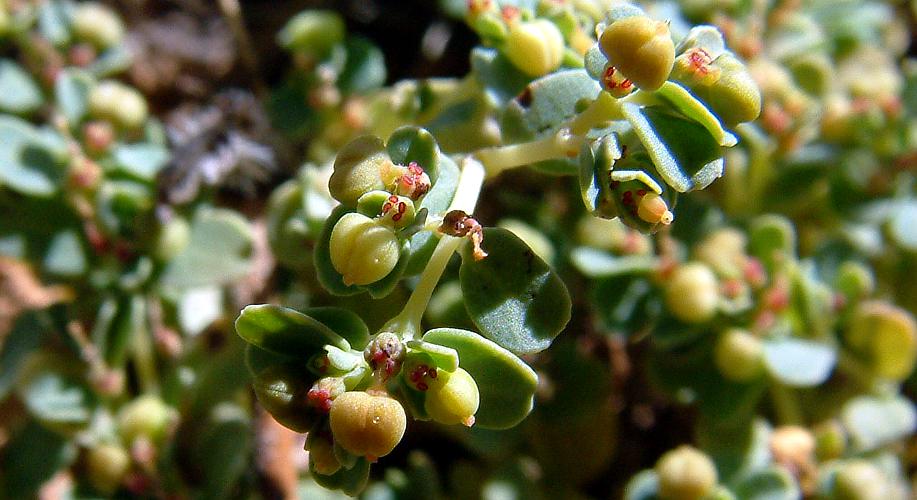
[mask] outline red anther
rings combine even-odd
[[[323,389],[312,389],[308,392],[307,396],[310,402],[320,410],[324,412],[330,411],[332,403],[329,390]]]
[[[832,307],[835,312],[839,312],[845,308],[847,304],[847,299],[844,295],[839,293],[835,293],[833,297],[832,303]]]
[[[427,372],[427,374],[430,378],[435,379],[437,378],[437,371],[435,367],[430,367]]]
[[[690,50],[688,56],[691,64],[695,70],[703,74],[707,74],[709,71],[709,66],[712,62],[712,58],[706,50],[702,48],[695,48]]]
[[[746,262],[743,271],[744,276],[747,282],[753,287],[758,287],[762,286],[766,283],[767,277],[766,272],[761,262],[755,258],[749,258]]]
[[[428,386],[426,383],[421,381],[422,382],[417,382],[416,385],[417,389],[421,391],[427,391],[429,387]]]
[[[766,308],[772,311],[780,311],[789,306],[789,295],[787,291],[784,287],[776,286],[767,291],[764,298],[764,303]]]
[[[625,89],[629,88],[633,85],[630,79],[625,79],[621,82],[620,86]]]
[[[722,288],[724,295],[730,298],[734,298],[738,297],[741,293],[743,288],[741,280],[735,279],[727,279],[722,284]]]
[[[639,189],[638,191],[637,189],[637,195],[641,197],[645,196],[647,193],[647,191],[643,189]]]
[[[505,22],[511,22],[517,19],[520,15],[519,9],[513,6],[504,6],[501,11],[501,14]]]

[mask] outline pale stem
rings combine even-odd
[[[506,170],[547,160],[576,156],[583,141],[583,136],[571,134],[569,129],[563,128],[555,134],[535,141],[511,145],[485,148],[477,151],[473,154],[485,168],[487,177],[493,177]]]
[[[783,384],[776,380],[771,380],[770,387],[770,394],[778,420],[781,425],[804,425],[804,418],[797,397],[793,389]]]
[[[599,124],[612,120],[620,119],[624,118],[619,101],[606,92],[600,92],[598,97],[590,103],[588,107],[572,119],[569,126],[570,132],[574,135],[584,135],[592,128]]]
[[[441,277],[452,255],[463,242],[463,238],[442,235],[421,275],[418,283],[401,312],[386,323],[381,330],[400,334],[403,340],[410,340],[422,334],[421,321],[433,292]],[[454,210],[461,210],[467,213],[473,212],[485,177],[485,167],[473,157],[466,157],[462,162],[462,168],[455,195],[447,212]]]

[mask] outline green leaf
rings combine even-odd
[[[44,269],[51,274],[67,277],[78,276],[86,272],[87,266],[85,251],[79,236],[75,230],[70,229],[58,233],[51,240],[44,258]]]
[[[526,86],[522,93],[507,104],[501,122],[503,140],[507,143],[523,142],[555,132],[562,123],[576,115],[578,102],[595,100],[601,90],[599,84],[588,75],[584,69],[555,72],[539,79]]]
[[[62,71],[55,82],[55,97],[57,106],[67,119],[71,127],[77,126],[86,114],[88,107],[88,95],[90,90],[95,83],[93,78],[85,72],[79,69],[67,68]]]
[[[494,102],[501,105],[520,93],[530,81],[530,77],[520,71],[500,52],[494,48],[482,47],[477,47],[471,51],[471,64],[472,74],[484,88],[486,95]]]
[[[369,40],[358,36],[351,36],[345,41],[346,61],[337,81],[338,88],[344,93],[365,93],[376,89],[385,83],[387,72],[383,53]]]
[[[533,353],[546,349],[569,321],[571,314],[571,299],[561,278],[521,240],[508,230],[497,228],[486,228],[484,232],[483,245],[489,256],[481,260],[474,260],[470,243],[462,250],[462,262],[459,274],[467,310],[475,323],[486,337],[515,353]]]
[[[0,478],[0,496],[7,498],[35,498],[38,491],[59,472],[66,470],[77,458],[79,449],[74,440],[66,438],[48,430],[32,420],[21,428],[0,451],[0,458],[4,465],[4,474]]]
[[[251,265],[250,257],[253,237],[249,225],[242,216],[230,210],[222,209],[203,208],[199,209],[192,223],[189,243],[183,251],[168,263],[162,274],[161,283],[167,286],[180,289],[193,288],[230,283],[246,275]]]
[[[395,130],[389,138],[386,147],[387,153],[393,163],[406,166],[412,162],[416,162],[428,175],[433,183],[437,182],[438,167],[440,153],[435,139],[432,134],[423,128],[412,126],[406,126]]]
[[[0,116],[0,166],[0,186],[5,185],[14,190],[26,195],[47,197],[55,193],[65,174],[65,152],[59,150],[45,139],[28,123],[11,116]]]
[[[277,354],[293,357],[300,357],[305,361],[314,354],[321,351],[325,345],[332,345],[346,351],[351,347],[346,340],[316,319],[289,308],[268,304],[261,305],[251,305],[244,308],[235,322],[236,332],[248,343]]]
[[[0,111],[15,114],[26,114],[37,110],[43,103],[41,91],[31,77],[23,68],[12,60],[0,60]]]
[[[603,136],[598,140],[590,142],[584,142],[578,158],[579,170],[579,185],[583,201],[588,211],[599,217],[606,218],[614,218],[617,214],[615,205],[609,202],[603,196],[608,177],[613,169],[616,161],[622,156],[616,134],[610,133]]]
[[[853,448],[857,452],[868,452],[911,435],[917,427],[917,413],[912,402],[901,396],[888,397],[860,396],[849,401],[845,404],[841,415]]]
[[[158,172],[170,161],[169,151],[162,145],[151,143],[138,143],[136,144],[119,144],[112,153],[115,168],[137,179],[150,182],[154,181]]]
[[[433,363],[439,368],[453,373],[459,366],[459,359],[458,354],[454,349],[420,340],[412,340],[407,342],[408,347],[422,352],[428,355]]]
[[[38,11],[38,29],[42,36],[57,47],[62,47],[68,43],[71,38],[69,26],[70,24],[70,16],[68,11],[71,4],[58,0],[51,0],[40,4]]]
[[[623,500],[655,500],[659,498],[657,494],[659,480],[657,475],[654,470],[650,469],[642,471],[630,479],[625,487]]]
[[[423,341],[455,349],[458,353],[460,366],[473,377],[478,386],[480,394],[480,408],[475,416],[476,424],[484,428],[501,429],[513,427],[522,421],[530,412],[534,403],[534,395],[538,381],[536,373],[520,359],[507,350],[473,332],[458,329],[442,328],[428,331],[423,337]]]
[[[658,267],[658,259],[652,255],[634,255],[614,256],[604,251],[589,247],[578,247],[571,250],[570,260],[579,271],[589,278],[598,278],[636,274],[643,275],[648,274]]]
[[[35,352],[26,362],[18,379],[16,388],[19,396],[30,413],[43,423],[56,430],[68,431],[88,424],[95,402],[92,394],[75,371],[74,361],[62,355],[51,354],[46,352]]]
[[[828,379],[836,363],[836,348],[829,345],[805,339],[790,337],[785,337],[774,339],[765,339],[764,344],[764,359],[765,365],[771,375],[787,385],[797,387],[807,387],[819,385]]]
[[[680,193],[704,188],[723,174],[723,157],[720,145],[704,126],[692,120],[666,112],[656,106],[643,108],[633,103],[624,103],[623,108],[624,114],[647,151],[662,178],[674,189]]]
[[[40,346],[50,332],[46,321],[36,312],[26,312],[18,317],[7,335],[0,349],[0,401],[4,400],[16,381],[20,369],[28,358],[29,354]]]
[[[212,414],[197,437],[194,448],[194,463],[200,467],[202,481],[200,494],[202,498],[227,498],[248,467],[250,455],[252,451],[251,426],[250,420],[243,409],[229,402],[214,407]]]
[[[796,238],[794,226],[788,219],[782,216],[769,214],[758,217],[751,222],[749,232],[749,249],[751,254],[760,259],[770,271],[774,271],[776,263],[783,260],[784,256],[791,256],[795,255]]]
[[[362,350],[368,344],[370,335],[369,329],[363,320],[355,313],[347,309],[336,307],[313,307],[305,310],[305,314],[326,326],[332,331],[346,340],[353,349]]]
[[[314,470],[314,466],[310,463],[310,472],[316,483],[325,488],[335,490],[340,490],[351,496],[356,496],[365,489],[369,479],[370,464],[364,457],[360,457],[352,468],[347,468],[343,467],[332,475],[323,475]]]
[[[734,489],[736,497],[743,500],[794,500],[801,497],[801,493],[795,479],[789,473],[785,468],[774,466],[749,475],[737,484]]]
[[[737,142],[736,137],[725,131],[719,120],[700,100],[679,84],[668,80],[655,93],[687,117],[702,125],[712,136],[716,142],[722,146],[729,147],[734,146]]]

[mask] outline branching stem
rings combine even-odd
[[[421,275],[418,283],[401,312],[385,324],[381,331],[388,331],[400,334],[405,341],[418,337],[422,332],[421,321],[433,292],[441,277],[452,255],[461,245],[463,238],[442,235]],[[460,210],[470,213],[474,210],[485,176],[485,166],[473,157],[466,157],[462,162],[462,169],[454,197],[447,211]]]

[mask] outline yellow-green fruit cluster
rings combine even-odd
[[[136,129],[145,124],[148,116],[148,109],[146,101],[142,95],[135,89],[116,81],[108,80],[98,83],[90,92],[88,98],[89,111],[94,117],[111,121],[114,124],[126,129]]]
[[[462,423],[469,426],[474,423],[473,416],[477,412],[480,400],[478,387],[469,373],[462,368],[458,368],[451,373],[440,370],[437,379],[431,384],[426,396],[425,408],[430,417],[437,422],[449,425]]]
[[[666,500],[697,500],[703,498],[713,491],[719,481],[716,469],[711,459],[704,453],[690,446],[684,445],[663,455],[654,467],[659,481],[658,492],[659,497]]]
[[[558,68],[561,64],[565,46],[563,36],[557,27],[551,22],[545,19],[538,19],[528,22],[519,22],[511,27],[504,47],[504,53],[514,66],[526,74],[533,77],[542,76]]]
[[[380,280],[389,274],[395,267],[400,256],[399,245],[393,229],[359,213],[349,213],[340,218],[332,230],[330,241],[330,253],[332,264],[336,271],[342,275],[343,282],[347,285],[367,285]]]
[[[146,395],[134,400],[122,407],[118,414],[118,426],[120,434],[126,443],[132,443],[137,437],[144,437],[155,442],[165,438],[177,417],[176,411],[156,396]]]
[[[338,396],[333,402],[330,413],[330,424],[335,442],[349,452],[359,456],[375,458],[388,455],[402,439],[406,426],[406,414],[401,404],[387,395],[370,394],[362,391],[350,391]]]
[[[644,90],[656,90],[668,79],[673,67],[675,56],[675,48],[667,23],[654,20],[642,15],[623,18],[613,22],[602,33],[599,41],[601,49],[613,66],[632,82]]]

